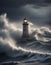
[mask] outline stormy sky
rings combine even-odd
[[[26,18],[34,24],[38,26],[51,26],[51,0],[0,0],[0,15],[6,13],[7,13],[7,16],[10,20],[20,22],[22,21],[24,17],[28,17]]]
[[[22,24],[24,17],[27,17],[29,23],[31,27],[29,28],[29,32],[32,33],[32,37],[33,35],[36,39],[36,40],[40,41],[47,42],[51,41],[51,0],[0,0],[0,52],[5,51],[9,53],[8,51],[9,51],[13,54],[10,50],[10,48],[15,49],[16,48],[17,50],[20,49],[18,50],[22,49],[23,51],[23,48],[18,47],[20,48],[16,47],[16,45],[14,44],[18,44],[17,39],[18,38],[20,38],[22,34],[22,30],[23,30],[21,26],[22,26]],[[37,30],[36,28],[37,26]]]

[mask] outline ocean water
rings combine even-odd
[[[0,23],[0,25],[3,21],[4,24],[5,25],[0,28],[0,65],[51,65],[51,29],[48,27],[44,27],[44,26],[39,28],[35,28],[33,27],[31,32],[32,32],[30,35],[30,36],[35,38],[37,40],[34,40],[30,42],[19,43],[17,39],[18,38],[20,38],[22,32],[22,28],[17,27],[18,23],[9,22],[9,19],[7,19],[7,14],[3,14],[5,15],[0,15],[0,20],[1,18]],[[34,27],[34,24],[33,25]]]
[[[45,42],[43,45],[43,42],[35,41],[31,42],[22,44],[21,42],[21,46],[20,44],[19,46],[17,42],[17,46],[18,45],[16,50],[14,50],[14,53],[11,53],[11,52],[8,54],[3,53],[2,56],[3,54],[3,58],[5,55],[5,59],[2,59],[2,61],[0,61],[0,65],[51,65],[51,45],[47,45],[51,43],[48,42],[47,44]],[[7,56],[8,55],[10,56]]]

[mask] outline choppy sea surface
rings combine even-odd
[[[1,55],[4,59],[3,58],[1,62],[0,60],[0,65],[51,65],[51,45],[47,45],[47,44],[51,44],[49,42],[46,44],[45,42],[43,45],[43,42],[35,41],[27,43],[25,43],[20,45],[20,47],[18,44],[17,50],[14,50],[14,53],[10,53],[12,52],[8,53],[10,54],[2,53],[2,55]],[[5,55],[5,59],[4,57]],[[8,55],[10,56],[7,56]]]
[[[17,39],[21,37],[22,29],[20,26],[22,24],[18,25],[18,23],[14,22],[14,23],[9,21],[8,17],[7,19],[7,14],[2,14],[4,15],[0,15],[0,26],[1,24],[0,29],[0,65],[51,65],[51,29],[48,27],[43,27],[45,26],[38,28],[34,28],[34,23],[32,27],[33,28],[28,28],[32,30],[29,31],[31,32],[30,36],[36,38],[34,39],[37,39],[30,42],[29,42],[25,43],[27,42],[22,43],[18,43],[18,40]]]

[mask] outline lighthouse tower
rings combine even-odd
[[[23,33],[22,37],[24,38],[28,38],[29,35],[28,30],[28,25],[29,25],[27,21],[26,16],[23,21]]]

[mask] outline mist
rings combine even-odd
[[[21,25],[20,27],[19,27],[17,22],[11,22],[10,19],[7,17],[7,13],[0,15],[0,24],[1,26],[0,26],[0,48],[1,50],[0,50],[0,54],[1,52],[6,52],[8,54],[12,55],[13,54],[13,57],[15,53],[17,53],[18,50],[25,51],[26,52],[36,53],[36,51],[32,51],[31,49],[30,50],[27,48],[27,49],[23,48],[21,46],[18,46],[18,42],[17,42],[18,40],[16,39],[21,38],[22,35],[22,27],[21,26],[22,26],[22,23],[19,23]],[[36,38],[37,41],[43,41],[43,42],[48,42],[51,41],[51,36],[50,36],[51,35],[51,29],[47,27],[41,27],[42,28],[34,27],[34,24],[31,21],[28,21],[29,22],[29,31],[31,36],[31,35]],[[39,53],[38,51],[37,53]],[[21,53],[21,52],[18,52]],[[2,25],[1,24],[2,24]],[[50,44],[51,45],[51,44]],[[16,51],[17,50],[17,51]],[[43,52],[42,53],[43,53]]]

